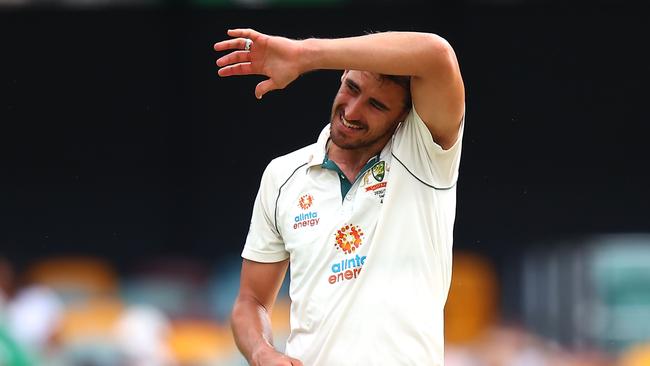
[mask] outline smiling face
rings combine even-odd
[[[333,103],[331,118],[330,137],[333,143],[344,150],[368,150],[375,153],[381,150],[390,139],[400,121],[404,119],[408,111],[404,104],[407,90],[396,83],[377,74],[359,71],[345,71],[342,77],[342,83]]]

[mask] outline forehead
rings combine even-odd
[[[405,89],[389,79],[383,77],[376,73],[365,71],[350,70],[346,73],[345,78],[350,80],[357,84],[365,94],[366,92],[372,97],[379,99],[383,102],[391,103],[400,103],[403,99],[406,93]]]

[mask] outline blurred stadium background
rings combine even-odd
[[[626,2],[582,2],[570,5],[557,1],[493,0],[452,2],[327,0],[0,0],[0,365],[121,365],[243,366],[228,329],[228,315],[237,291],[241,249],[260,175],[269,159],[312,142],[328,118],[330,104],[337,87],[338,73],[329,71],[306,74],[285,90],[256,101],[252,91],[259,78],[218,79],[212,44],[225,37],[225,29],[242,26],[296,38],[345,36],[384,30],[415,30],[439,33],[455,46],[467,85],[468,118],[459,189],[453,282],[446,312],[447,366],[581,365],[650,366],[650,242],[647,93],[650,60],[646,55],[648,27],[645,13]],[[279,348],[288,334],[288,299],[285,285],[272,317]]]

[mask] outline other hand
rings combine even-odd
[[[261,82],[255,87],[255,95],[259,99],[270,90],[283,89],[298,77],[302,72],[300,56],[301,51],[300,42],[286,38],[266,35],[251,29],[228,30],[227,34],[233,38],[219,42],[214,45],[215,51],[232,51],[216,60],[216,64],[220,67],[217,74],[222,77],[254,74],[267,76],[269,78]],[[250,39],[252,43],[249,50],[245,50],[246,39]]]

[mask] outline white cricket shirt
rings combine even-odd
[[[379,156],[372,159],[343,197],[341,187],[342,179],[336,171],[323,167],[330,128],[326,126],[314,144],[273,160],[265,170],[254,206],[251,224],[242,256],[256,262],[275,262],[290,258],[291,333],[287,341],[286,354],[301,360],[307,366],[374,365],[443,365],[443,313],[451,278],[453,231],[456,207],[456,192],[464,121],[457,142],[450,149],[444,150],[434,142],[428,130],[413,108]]]

